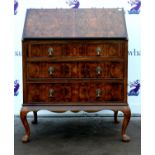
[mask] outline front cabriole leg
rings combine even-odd
[[[129,122],[130,121],[131,113],[130,108],[129,107],[125,107],[125,108],[121,110],[124,114],[124,117],[122,127],[122,133],[121,131],[122,137],[122,141],[125,142],[129,142],[130,141],[130,137],[126,134],[126,130]]]
[[[27,113],[29,112],[28,108],[24,107],[23,106],[20,112],[20,117],[22,122],[25,129],[25,134],[22,139],[22,142],[25,143],[29,141],[30,137],[30,129],[27,119]]]

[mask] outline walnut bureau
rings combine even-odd
[[[118,111],[123,112],[124,116],[121,134],[122,140],[126,142],[130,140],[126,133],[126,130],[130,119],[131,113],[127,100],[128,56],[128,39],[123,9],[94,9],[28,9],[27,12],[24,26],[22,42],[23,58],[23,103],[20,114],[21,119],[25,129],[25,134],[22,140],[24,142],[28,142],[30,138],[30,129],[27,120],[27,113],[33,111],[34,115],[34,119],[33,123],[37,123],[37,112],[40,110],[47,110],[57,112],[64,112],[69,110],[75,112],[81,111],[82,110],[88,112],[95,112],[106,109],[114,111],[114,121],[117,122],[117,117]]]

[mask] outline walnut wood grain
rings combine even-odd
[[[33,123],[37,123],[37,112],[40,110],[47,110],[55,112],[64,112],[69,110],[73,112],[77,112],[82,110],[88,112],[95,112],[108,109],[114,111],[114,122],[118,123],[117,116],[119,111],[123,112],[124,117],[121,136],[123,141],[126,142],[130,140],[126,133],[126,130],[130,119],[131,113],[127,100],[128,65],[128,41],[124,13],[124,9],[28,9],[25,22],[23,34],[22,47],[23,61],[22,59],[23,71],[23,104],[20,115],[25,129],[25,134],[23,138],[23,142],[28,142],[30,138],[30,129],[27,120],[27,113],[32,111],[34,115]]]
[[[106,102],[110,102],[116,104],[117,106],[117,102],[123,102],[123,96],[124,98],[123,89],[123,84],[115,83],[111,83],[95,82],[97,83],[91,82],[85,82],[80,83],[73,83],[75,84],[70,83],[66,83],[58,84],[60,83],[52,84],[36,84],[30,83],[32,84],[27,84],[27,91],[32,93],[28,93],[27,103],[35,103],[39,104],[42,103],[51,104],[55,104],[59,103],[60,105],[63,104],[79,104],[81,101],[81,105],[88,104],[95,104],[95,102],[102,105],[102,104],[106,104]],[[51,96],[50,97],[49,92],[52,88],[53,92],[53,95]],[[98,97],[97,92],[98,88],[101,91]]]
[[[59,42],[61,43],[55,43],[51,41],[49,42],[45,41],[35,42],[31,44],[29,48],[30,48],[28,55],[28,57],[34,57],[32,58],[39,57],[49,57],[64,56],[86,56],[99,56],[118,57],[122,57],[124,52],[123,49],[122,44],[120,41],[122,40],[114,41],[116,40],[110,41],[105,41],[101,40],[97,42],[90,40],[92,41],[85,41],[81,40],[81,41],[74,42],[72,41],[67,43],[64,41]],[[51,55],[50,56],[48,51],[51,47],[53,50],[52,56]],[[99,55],[97,55],[97,49],[100,49],[100,51]]]
[[[126,27],[125,23],[124,14],[124,10],[122,9],[94,9],[90,8],[92,9],[28,9],[27,11],[27,15],[24,28],[23,37],[24,39],[33,38],[123,38],[127,39]]]
[[[28,63],[27,66],[27,77],[28,79],[39,78],[44,78],[42,79],[49,78],[108,78],[123,79],[124,75],[124,64],[125,63],[116,61],[110,62],[105,61],[99,62],[88,62],[84,61],[86,62],[70,62],[72,63],[66,62],[61,62],[59,63],[55,62],[50,63],[44,62]]]

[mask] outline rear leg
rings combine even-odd
[[[38,124],[38,120],[37,111],[33,111],[34,119],[32,122],[32,124]]]

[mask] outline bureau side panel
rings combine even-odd
[[[128,89],[127,91],[128,86],[127,88],[128,84],[128,40],[125,40],[124,43],[123,47],[124,45],[124,54],[125,52],[124,57],[124,62],[125,60],[124,67],[125,67],[124,72],[125,72],[124,77],[124,102],[127,104],[128,101],[127,102],[128,97],[127,99],[127,93]]]
[[[23,104],[26,103],[27,99],[27,90],[26,85],[27,87],[26,83],[27,79],[27,74],[26,76],[27,72],[27,69],[26,71],[27,66],[26,62],[28,49],[28,41],[22,41],[22,74],[23,78],[22,76],[23,80]]]

